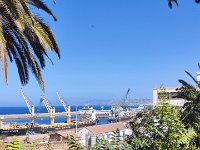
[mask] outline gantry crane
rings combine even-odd
[[[35,116],[34,105],[31,105],[27,97],[23,91],[21,87],[20,90],[20,91],[25,101],[31,115],[32,122],[34,122]]]
[[[45,96],[41,96],[40,102],[43,102],[49,114],[50,118],[50,124],[53,125],[54,124],[55,114],[55,107],[52,107],[49,103]]]
[[[71,118],[70,105],[67,106],[63,98],[62,99],[62,95],[61,97],[58,91],[56,92],[58,97],[64,108],[67,113],[67,123],[71,123]]]

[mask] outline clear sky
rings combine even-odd
[[[39,104],[40,95],[45,95],[53,105],[60,105],[56,95],[57,89],[69,103],[76,103],[86,101],[95,101],[118,99],[122,98],[129,87],[131,89],[129,98],[137,99],[142,98],[152,98],[152,89],[161,85],[168,86],[179,86],[178,79],[184,79],[192,83],[188,76],[184,72],[185,69],[194,75],[198,69],[197,65],[200,57],[200,6],[191,1],[180,1],[180,7],[174,6],[172,10],[167,7],[167,1],[162,1],[154,0],[150,1],[142,0],[137,1],[131,0],[58,0],[55,6],[51,0],[44,0],[49,6],[58,18],[58,22],[54,22],[53,19],[41,13],[51,27],[56,37],[61,53],[60,61],[55,54],[50,54],[54,62],[54,66],[47,60],[47,66],[43,71],[43,75],[45,82],[46,90],[44,94],[39,87],[35,78],[31,75],[29,84],[23,88],[26,94],[35,105]],[[2,75],[0,75],[0,106],[26,106],[19,91],[21,86],[15,64],[9,64],[8,86],[3,82]]]

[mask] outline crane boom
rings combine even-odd
[[[67,113],[68,109],[66,104],[64,100],[60,95],[59,92],[56,92],[58,97],[64,108]]]
[[[67,122],[70,123],[71,123],[71,116],[70,109],[70,105],[67,106],[64,100],[60,95],[58,91],[57,94],[57,95],[62,104],[64,108],[67,113]]]
[[[129,87],[124,97],[122,106],[125,106],[126,101],[129,93],[130,92],[130,88]]]
[[[41,100],[39,101],[44,102],[44,104],[48,112],[49,113],[50,113],[52,108],[49,103],[45,96],[41,96]]]
[[[52,107],[49,103],[45,96],[41,96],[40,102],[43,102],[49,114],[50,118],[50,124],[53,125],[54,124],[55,112],[55,107]]]
[[[32,110],[32,106],[31,106],[29,101],[22,89],[21,87],[20,90],[20,91],[25,101],[30,113],[32,114],[33,113]]]

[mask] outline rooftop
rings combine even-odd
[[[127,124],[122,122],[119,122],[115,123],[101,125],[93,126],[85,127],[93,133],[97,135],[98,134],[106,133],[110,132],[115,131],[118,129],[120,130],[127,129],[126,125]]]

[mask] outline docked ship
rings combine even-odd
[[[96,116],[96,110],[90,105],[85,105],[82,109],[78,111],[80,117],[84,120],[90,120],[97,123],[98,121],[99,123],[99,121]]]
[[[118,121],[124,122],[129,121],[131,120],[134,113],[132,110],[126,109],[124,109],[120,106],[114,105],[111,107],[111,111],[109,115],[108,120],[110,122],[120,122]]]
[[[37,125],[34,127],[29,126],[29,124],[28,123],[24,124],[10,123],[4,122],[3,125],[4,123],[4,128],[0,129],[0,135],[3,136],[1,135],[8,136],[19,135],[23,135],[35,133],[40,133],[41,129],[41,127]]]
[[[59,123],[52,126],[53,125],[41,125],[41,128],[39,132],[40,133],[42,134],[49,133],[61,130],[72,129],[77,127],[78,128],[86,127],[87,126],[91,126],[96,124],[96,121],[88,121],[80,122],[82,121],[76,123],[72,121],[72,123],[68,124],[70,123]]]
[[[28,125],[28,122],[27,124],[19,125],[17,123],[13,123],[8,126],[7,124],[7,127],[7,128],[0,129],[0,136],[4,135],[5,136],[12,136],[16,135],[17,136],[22,135],[39,134],[52,133],[56,131],[70,129],[77,128],[75,127],[79,128],[87,126],[95,125],[96,123],[96,121],[93,121],[77,122],[77,124],[73,121],[70,123],[56,123],[53,125],[37,125],[39,124],[32,126],[34,125]],[[6,123],[8,124],[10,123]]]

